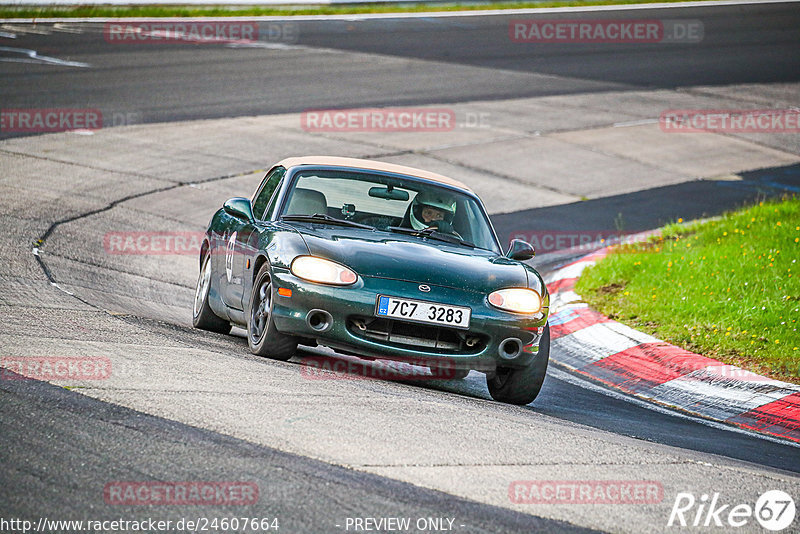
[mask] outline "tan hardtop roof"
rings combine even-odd
[[[471,192],[469,187],[458,181],[445,176],[415,168],[383,162],[353,158],[330,156],[307,156],[287,158],[277,164],[287,168],[295,166],[305,165],[350,167],[360,169],[387,172],[412,176],[442,183]]]

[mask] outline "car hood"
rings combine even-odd
[[[527,287],[527,276],[525,268],[520,263],[493,252],[434,240],[394,233],[357,229],[299,224],[294,227],[303,235],[311,254],[342,263],[364,277],[397,279],[423,284],[443,286],[480,292],[488,292],[505,287]]]

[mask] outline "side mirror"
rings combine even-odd
[[[223,205],[223,208],[225,212],[232,216],[243,220],[250,223],[254,222],[254,217],[250,200],[242,197],[236,197],[227,200]]]
[[[510,259],[522,261],[530,259],[535,256],[535,251],[533,246],[527,242],[519,239],[513,239],[511,242],[506,256]]]

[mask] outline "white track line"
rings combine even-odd
[[[15,54],[19,54],[25,57],[0,57],[0,61],[5,62],[36,63],[34,64],[50,64],[60,66],[66,66],[86,68],[90,67],[89,64],[80,62],[63,60],[48,56],[41,56],[34,50],[21,48],[5,47],[0,47],[0,52],[9,52]]]

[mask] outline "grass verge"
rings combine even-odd
[[[726,214],[721,219],[687,225],[673,224],[663,228],[662,236],[641,244],[617,246],[608,257],[582,274],[576,289],[586,302],[608,316],[687,350],[781,380],[800,383],[800,334],[798,328],[800,307],[800,198],[793,197],[773,202],[762,202],[755,206]]]
[[[58,7],[54,6],[0,6],[0,18],[23,18],[30,19],[53,18],[119,18],[124,17],[137,18],[190,17],[243,17],[309,15],[343,15],[347,14],[464,11],[494,9],[510,9],[572,7],[596,5],[620,5],[671,2],[679,2],[685,0],[583,0],[549,1],[499,2],[433,3],[317,5],[303,6],[292,5],[263,7],[259,6],[178,6],[160,5],[116,6],[100,5],[96,6],[82,5]]]

